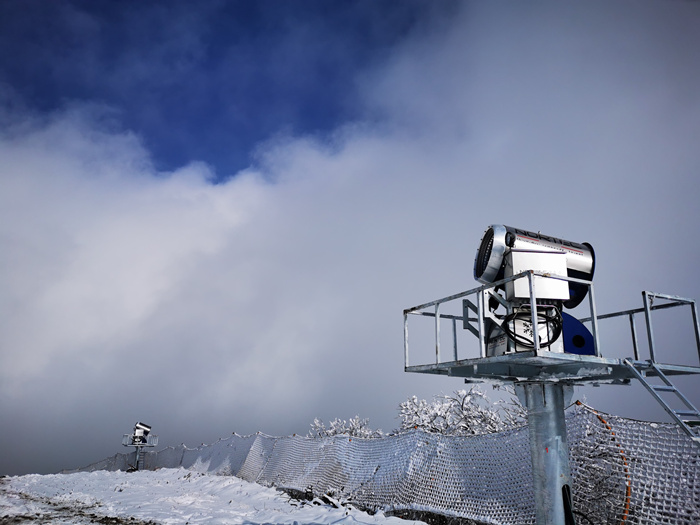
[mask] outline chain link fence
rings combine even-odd
[[[246,436],[235,435],[216,443],[191,449],[183,446],[145,453],[145,469],[181,467],[207,473],[237,476],[249,481],[312,497],[329,496],[366,510],[399,513],[422,512],[492,524],[522,525],[535,523],[528,429],[521,427],[504,432],[473,436],[447,436],[416,430],[382,438],[366,439],[344,436],[313,438],[298,436],[272,437],[261,434]],[[567,410],[567,428],[573,484],[572,491],[577,522],[581,524],[700,524],[700,448],[675,425],[636,421],[601,413],[578,403]],[[79,470],[127,470],[134,453],[117,455]]]

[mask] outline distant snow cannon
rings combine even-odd
[[[133,434],[123,434],[122,446],[132,446],[136,448],[135,453],[135,462],[129,469],[129,471],[139,470],[143,468],[144,456],[141,449],[144,447],[155,447],[158,443],[158,436],[150,434],[151,430],[151,426],[148,425],[138,421],[134,426]]]
[[[588,281],[592,281],[595,268],[595,255],[592,246],[587,243],[579,243],[503,225],[490,225],[482,237],[477,253],[474,265],[474,278],[486,285],[527,270],[550,271],[555,274]],[[561,285],[550,283],[555,291],[543,290],[544,294],[551,293],[557,296],[550,298],[562,300],[565,308],[574,308],[582,302],[587,293],[587,286],[579,283],[560,281]],[[561,297],[562,286],[568,287],[568,295]],[[507,289],[507,293],[512,294],[519,292],[514,289]],[[562,254],[558,257],[553,257],[549,254]],[[538,297],[543,298],[547,297],[538,293]]]
[[[134,427],[133,442],[136,443],[147,443],[147,437],[151,430],[150,426],[140,422],[137,422]]]

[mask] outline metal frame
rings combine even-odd
[[[529,280],[530,298],[533,325],[537,324],[536,298],[534,277],[536,276],[583,284],[588,287],[589,306],[593,317],[587,318],[592,321],[592,333],[594,337],[596,356],[600,356],[599,352],[597,323],[593,287],[592,282],[570,277],[555,275],[533,270],[529,270],[487,285],[483,285],[479,287],[404,310],[404,344],[405,366],[409,367],[408,326],[408,315],[415,315],[435,317],[436,352],[436,364],[440,362],[440,329],[439,325],[441,319],[452,319],[454,324],[458,321],[462,321],[464,328],[470,330],[479,340],[481,357],[486,357],[484,326],[485,317],[491,317],[485,306],[485,297],[486,293],[502,301],[499,295],[494,293],[497,288],[503,287],[506,283],[525,278]],[[477,314],[477,318],[468,317],[466,308],[463,308],[463,315],[459,316],[440,314],[440,305],[449,302],[471,296],[476,295],[476,305],[467,299],[464,305]],[[535,355],[541,355],[539,341],[535,338]],[[453,353],[457,361],[457,345],[455,336]],[[469,322],[477,321],[477,328],[473,327]],[[423,311],[431,306],[434,310],[433,312]]]
[[[146,443],[133,443],[134,434],[123,434],[122,444],[123,446],[146,447],[154,447],[158,445],[158,436],[149,434],[146,438]]]
[[[700,436],[694,431],[694,427],[700,426],[700,412],[684,394],[671,382],[663,371],[662,365],[659,365],[652,362],[636,362],[626,359],[625,361],[629,369],[662,407],[683,431],[692,439],[700,444]],[[678,400],[682,403],[684,408],[681,410],[677,410],[671,407],[660,394],[662,393],[669,393],[675,395]],[[662,380],[662,384],[653,384],[648,381],[646,377],[652,377],[654,376]]]
[[[647,291],[643,291],[642,294],[644,307],[640,308],[622,311],[599,316],[597,320],[601,320],[624,316],[629,318],[633,349],[634,361],[640,361],[638,341],[634,316],[643,312],[647,330],[647,338],[649,346],[650,362],[657,363],[652,320],[651,315],[652,311],[676,307],[685,305],[689,305],[691,309],[699,361],[700,363],[700,329],[698,323],[698,317],[696,304],[694,300],[672,295],[662,294]],[[671,301],[667,303],[654,305],[655,299],[659,299]],[[590,321],[591,317],[580,319],[581,322]]]
[[[154,447],[158,445],[158,436],[151,434],[145,436],[147,442],[143,442],[135,443],[134,440],[135,436],[132,434],[123,434],[122,445],[125,446],[131,446],[135,447],[135,470],[139,470],[139,465],[142,458],[142,447]]]
[[[690,374],[700,374],[700,366],[663,364],[658,362],[651,315],[652,311],[686,305],[690,305],[692,313],[698,356],[700,361],[700,331],[695,300],[647,291],[642,292],[644,307],[597,316],[593,284],[588,281],[530,270],[499,281],[426,303],[404,310],[404,367],[407,372],[440,374],[463,377],[467,380],[501,380],[506,381],[563,379],[573,384],[600,383],[625,384],[637,376],[629,370],[625,358],[604,358],[600,349],[598,322],[602,320],[625,316],[629,318],[633,357],[630,363],[645,363],[640,359],[639,344],[635,316],[644,313],[650,357],[648,361],[660,367],[667,375]],[[593,337],[595,355],[585,356],[552,352],[540,347],[536,337],[534,350],[493,357],[486,357],[486,346],[485,319],[496,320],[486,306],[489,297],[493,297],[507,307],[507,303],[494,291],[509,282],[518,279],[528,279],[530,291],[529,303],[533,314],[533,327],[537,324],[536,295],[535,276],[584,284],[588,289],[588,301],[590,316],[578,320],[589,326]],[[435,348],[435,362],[417,365],[410,364],[409,341],[409,317],[414,315],[434,318]],[[478,354],[460,359],[457,338],[457,325],[458,321],[478,339]],[[451,359],[443,361],[440,340],[440,324],[445,318],[452,321],[452,340]],[[441,313],[441,305],[462,299],[462,316]],[[653,304],[657,300],[669,301],[662,304]]]
[[[597,316],[592,282],[529,270],[500,281],[404,310],[404,365],[407,372],[442,374],[464,378],[466,382],[487,380],[513,382],[522,393],[527,410],[535,501],[536,520],[538,525],[554,525],[574,523],[570,489],[571,480],[564,410],[567,396],[575,384],[600,383],[627,384],[637,378],[696,444],[700,445],[700,438],[690,426],[700,425],[700,413],[666,376],[673,374],[700,374],[700,367],[657,364],[651,315],[653,310],[689,304],[692,310],[697,350],[700,358],[700,332],[695,302],[689,299],[643,291],[644,308]],[[594,345],[594,355],[578,355],[549,351],[540,347],[539,337],[533,336],[534,349],[530,351],[520,351],[487,357],[485,320],[501,321],[488,310],[486,296],[493,297],[512,314],[511,304],[495,293],[496,289],[518,279],[527,278],[533,331],[537,332],[536,276],[584,284],[588,289],[590,316],[578,321],[590,324]],[[602,356],[599,345],[598,320],[628,315],[631,331],[634,359],[609,359]],[[423,365],[409,365],[408,315],[434,317],[435,362]],[[460,360],[457,346],[456,323],[461,320],[464,328],[479,339],[479,357]],[[441,362],[440,319],[451,319],[453,331],[453,360]],[[650,359],[645,362],[640,361],[638,340],[634,316],[644,312]],[[660,397],[659,392],[673,392],[685,405],[685,410],[674,410]],[[462,316],[440,313],[441,305],[462,298]],[[646,380],[646,375],[655,375],[663,381],[663,385],[653,385]],[[654,306],[655,298],[670,302]]]

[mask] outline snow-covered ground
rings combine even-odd
[[[230,476],[206,475],[182,469],[162,469],[157,471],[143,471],[130,473],[99,471],[88,473],[19,476],[0,478],[0,523],[12,523],[73,524],[78,525],[96,523],[113,525],[180,524],[355,524],[407,525],[416,523],[380,514],[371,515],[350,507],[293,500],[284,493]]]

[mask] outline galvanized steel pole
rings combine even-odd
[[[518,394],[524,396],[528,414],[527,418],[529,430],[536,518],[537,525],[561,525],[573,523],[572,508],[570,498],[571,477],[564,410],[566,402],[565,397],[572,392],[572,387],[553,382],[525,382],[518,385],[523,388]]]

